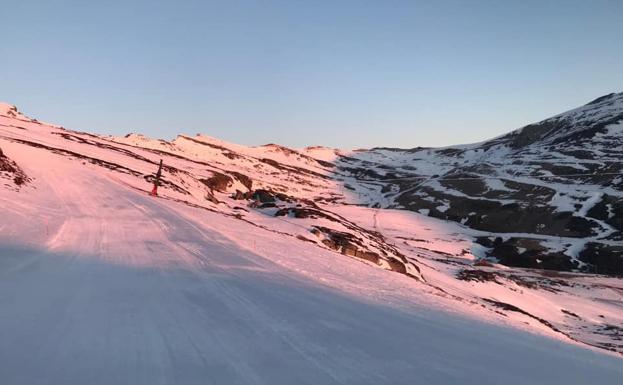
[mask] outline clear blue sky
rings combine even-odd
[[[15,104],[28,115],[76,129],[111,134],[141,132],[153,137],[171,138],[180,133],[203,133],[243,144],[279,143],[296,146],[316,144],[343,147],[448,145],[482,140],[580,105],[606,93],[623,91],[623,0],[548,0],[312,1],[160,1],[156,0],[120,1],[14,1],[2,1],[0,29],[0,100]]]

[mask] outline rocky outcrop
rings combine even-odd
[[[226,192],[229,187],[233,185],[233,179],[225,174],[215,172],[213,176],[209,178],[205,179],[200,179],[200,183],[201,182],[213,191]]]
[[[20,167],[12,160],[7,157],[0,147],[0,178],[11,181],[15,186],[20,187],[30,181],[30,179]]]
[[[339,231],[325,227],[319,226],[314,226],[311,232],[319,238],[321,238],[322,243],[331,249],[346,255],[359,258],[375,264],[380,265],[381,261],[379,254],[364,250],[362,240],[357,237],[353,234]]]
[[[342,254],[360,259],[375,264],[379,266],[383,266],[389,270],[414,277],[419,279],[419,276],[415,276],[408,271],[406,259],[401,260],[393,256],[372,251],[367,248],[362,238],[360,238],[353,233],[345,232],[321,226],[313,226],[311,233],[321,240],[325,246]],[[410,264],[418,273],[419,269],[414,265]]]

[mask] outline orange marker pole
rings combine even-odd
[[[160,161],[158,170],[155,176],[153,187],[149,195],[152,196],[156,196],[158,195],[157,190],[159,184],[162,171],[163,162],[162,158]]]

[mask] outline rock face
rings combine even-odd
[[[583,106],[482,143],[437,149],[424,148],[400,149],[379,148],[358,151],[337,161],[338,168],[351,178],[343,178],[350,185],[356,185],[358,193],[368,205],[417,211],[438,218],[457,222],[480,232],[481,238],[489,239],[489,255],[507,265],[560,270],[582,269],[622,275],[623,271],[618,262],[622,258],[620,250],[611,244],[623,241],[623,93],[604,95]],[[493,244],[497,237],[505,238],[504,242]]]

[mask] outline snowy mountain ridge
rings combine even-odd
[[[483,143],[439,149],[377,149],[348,151],[319,147],[293,149],[273,144],[255,147],[236,145],[203,135],[180,135],[171,141],[151,139],[137,133],[117,138],[70,130],[29,119],[7,104],[0,111],[0,203],[4,214],[0,220],[0,243],[55,253],[96,257],[114,266],[190,269],[201,277],[223,277],[222,285],[272,274],[281,282],[297,281],[293,287],[312,285],[408,311],[433,307],[507,326],[619,356],[623,350],[622,282],[620,278],[622,198],[620,170],[622,94],[612,94],[580,108]],[[160,159],[165,163],[157,198],[148,197]],[[21,271],[19,260],[11,269]]]
[[[586,105],[482,143],[437,149],[376,149],[361,151],[341,161],[340,167],[366,184],[370,196],[383,193],[383,206],[423,212],[434,217],[456,221],[480,233],[479,242],[489,249],[488,254],[506,265],[563,270],[577,269],[610,274],[621,274],[623,270],[621,241],[623,228],[623,167],[621,161],[623,138],[623,94],[609,94]],[[370,198],[366,202],[373,205],[378,198]]]

